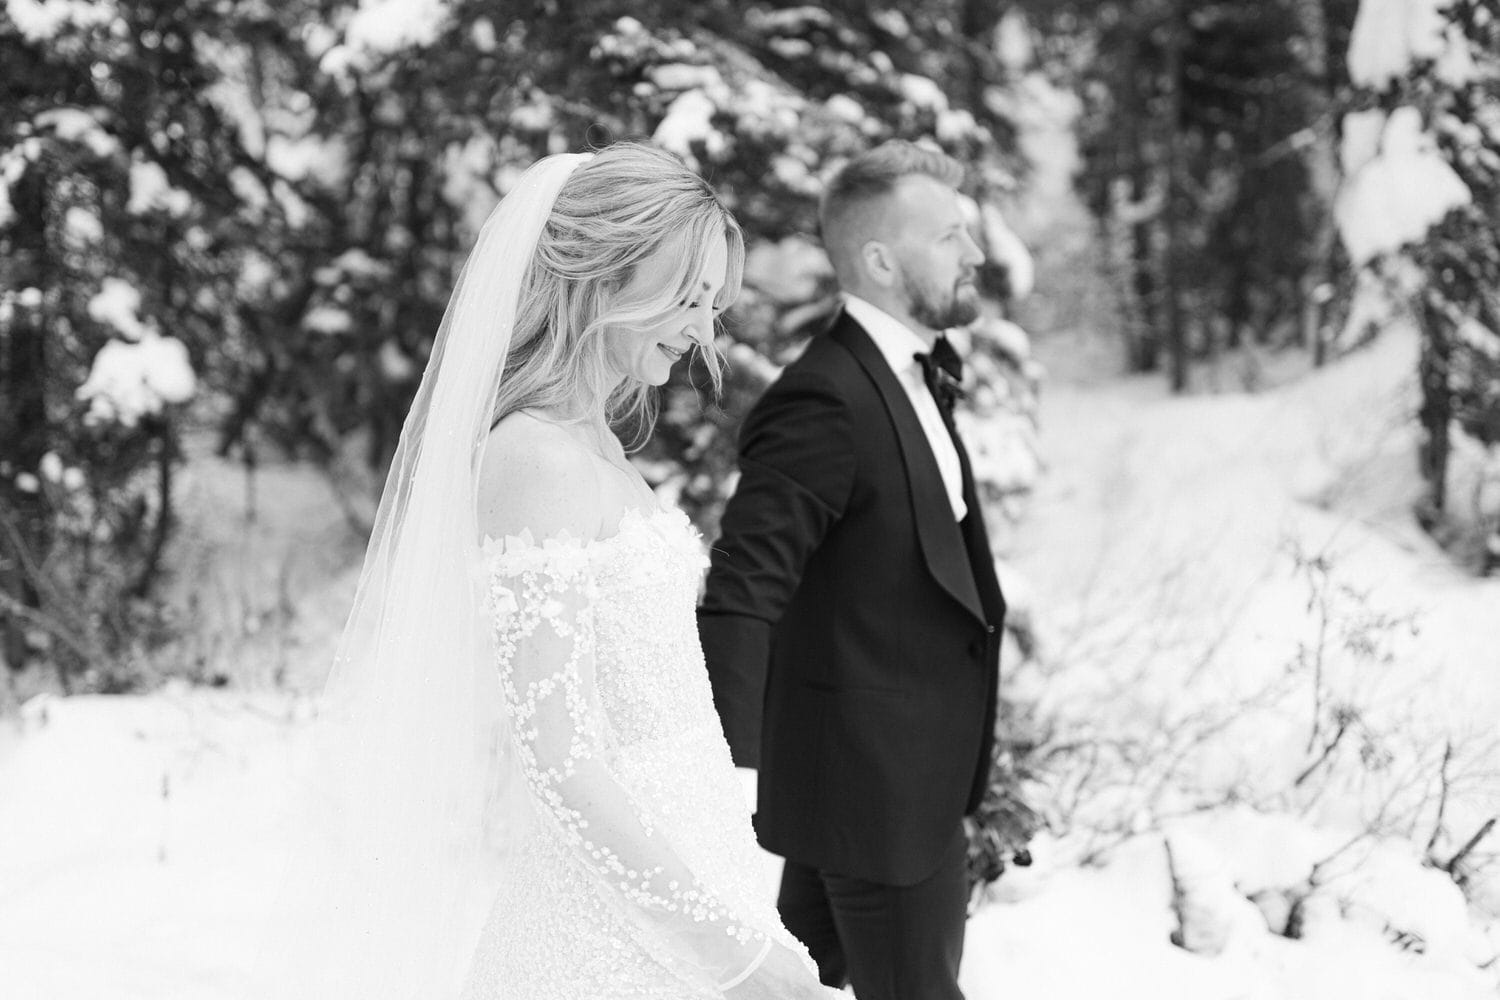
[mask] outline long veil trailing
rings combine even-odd
[[[566,179],[588,155],[548,156],[527,171],[485,222],[452,295],[386,481],[355,600],[322,701],[306,807],[295,813],[298,848],[254,975],[254,997],[380,1000],[457,997],[495,879],[498,824],[510,819],[496,806],[512,779],[503,709],[488,629],[481,610],[477,506],[477,466],[506,357],[523,281],[543,226]]]

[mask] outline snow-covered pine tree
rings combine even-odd
[[[66,687],[110,690],[131,685],[134,656],[166,626],[148,595],[162,568],[173,519],[172,502],[184,408],[203,382],[215,385],[226,366],[216,361],[239,350],[247,248],[266,250],[275,243],[257,154],[218,101],[219,62],[257,29],[227,5],[199,0],[106,0],[96,3],[11,3],[0,6],[0,72],[6,97],[0,104],[0,441],[0,659],[12,670],[53,667]]]
[[[1355,264],[1381,272],[1408,292],[1421,333],[1420,371],[1422,444],[1418,463],[1429,490],[1417,513],[1423,525],[1443,538],[1457,538],[1448,486],[1455,437],[1460,436],[1488,451],[1490,464],[1500,458],[1500,4],[1495,0],[1363,0],[1349,55],[1350,77],[1363,88],[1344,124],[1346,179],[1339,206],[1340,228]],[[1500,568],[1500,499],[1480,493],[1479,529],[1471,540],[1484,572]]]

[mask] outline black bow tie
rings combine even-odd
[[[962,360],[946,337],[939,336],[936,340],[930,353],[916,353],[914,357],[922,367],[925,382],[934,398],[946,412],[951,413],[957,400],[965,398],[965,393],[962,387]]]

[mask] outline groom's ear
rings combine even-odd
[[[860,257],[862,268],[871,281],[882,288],[893,286],[897,280],[897,267],[894,255],[888,245],[878,240],[868,240],[861,246]]]

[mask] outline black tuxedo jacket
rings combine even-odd
[[[976,808],[988,774],[992,747],[1000,632],[1005,610],[967,462],[963,464],[968,517],[956,524],[938,466],[909,398],[870,336],[844,313],[773,384],[749,413],[740,432],[740,482],[724,513],[698,620],[714,696],[736,763],[758,769],[757,835],[767,850],[824,870],[896,886],[918,883],[937,868],[962,816]]]

